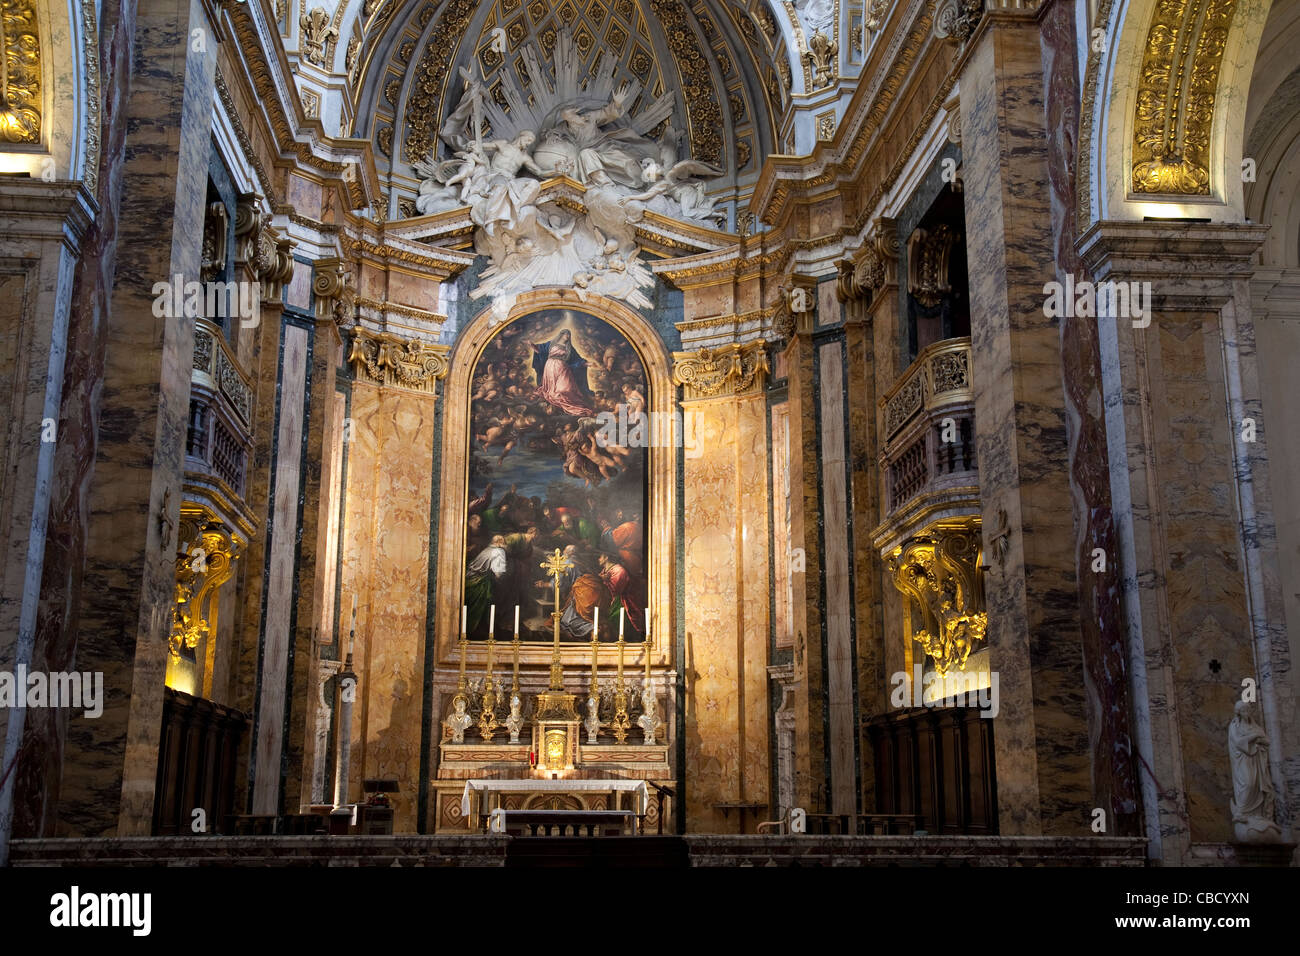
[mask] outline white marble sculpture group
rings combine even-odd
[[[705,193],[705,178],[721,175],[717,168],[679,156],[681,133],[671,125],[673,94],[667,93],[630,115],[628,106],[636,101],[639,83],[616,83],[617,62],[600,58],[585,79],[574,42],[567,30],[555,42],[552,77],[545,74],[534,46],[523,50],[530,92],[522,91],[512,71],[502,70],[500,91],[510,110],[503,110],[471,71],[462,70],[466,91],[439,133],[453,154],[449,160],[415,163],[422,180],[416,209],[427,214],[468,206],[475,229],[475,250],[491,260],[472,296],[501,299],[538,286],[559,285],[615,298],[642,309],[651,306],[645,291],[654,279],[639,254],[634,228],[649,209],[671,218],[713,224],[726,216]],[[562,175],[586,187],[579,203],[555,201],[542,194],[542,181]],[[655,139],[648,136],[658,127],[663,127]]]

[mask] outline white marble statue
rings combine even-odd
[[[602,725],[598,715],[599,699],[595,696],[589,696],[586,701],[587,717],[583,720],[583,725],[587,733],[587,744],[597,744],[598,733]]]
[[[512,693],[510,700],[510,711],[505,723],[509,735],[510,743],[515,744],[520,743],[520,733],[524,722],[521,712],[522,702],[519,693]]]
[[[1275,793],[1270,775],[1267,737],[1264,730],[1254,719],[1252,704],[1239,700],[1235,706],[1235,715],[1229,726],[1228,739],[1233,790],[1231,813],[1236,841],[1243,843],[1269,843],[1281,841],[1281,831],[1274,818]]]
[[[467,712],[468,706],[468,700],[464,694],[458,693],[452,700],[453,712],[444,722],[444,726],[450,734],[453,743],[464,743],[464,735],[466,730],[473,725],[474,721]]]
[[[414,168],[422,180],[416,207],[422,215],[468,206],[475,227],[474,250],[491,260],[471,297],[508,297],[533,288],[556,285],[576,289],[581,299],[594,292],[646,310],[653,304],[646,293],[655,283],[636,241],[636,225],[649,209],[669,217],[704,223],[726,218],[706,194],[704,179],[721,175],[713,166],[677,157],[682,134],[669,123],[676,103],[671,91],[631,111],[641,89],[637,81],[617,83],[617,58],[599,56],[590,69],[584,68],[569,30],[556,36],[551,77],[544,74],[537,49],[528,49],[525,58],[530,84],[523,90],[513,71],[502,71],[499,91],[508,108],[487,95],[482,80],[463,70],[464,96],[440,129],[440,138],[451,150],[450,158],[417,163]],[[541,181],[562,175],[585,186],[581,209],[542,197]],[[650,130],[663,126],[657,141],[647,137]]]
[[[833,24],[835,12],[835,5],[834,0],[794,0],[794,6],[801,23],[806,29],[810,33],[820,30],[828,35],[833,35]]]
[[[645,745],[654,745],[657,741],[657,731],[662,725],[657,715],[657,701],[653,678],[645,681],[641,693],[641,698],[643,711],[636,721],[643,731]]]

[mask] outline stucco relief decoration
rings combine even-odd
[[[339,31],[331,24],[329,15],[322,7],[315,7],[300,15],[299,23],[302,39],[304,55],[308,61],[318,66],[324,66],[326,44],[333,38],[337,38]]]
[[[0,0],[0,44],[3,50],[3,70],[0,74],[0,140],[10,143],[39,143],[41,136],[41,76],[40,45],[34,0]]]
[[[835,4],[834,0],[795,0],[794,6],[799,22],[809,33],[824,32],[834,35]]]
[[[1210,194],[1210,143],[1218,79],[1237,0],[1201,0],[1193,5],[1187,0],[1158,0],[1145,44],[1135,109],[1132,182],[1133,192],[1196,195]]]
[[[542,286],[564,286],[617,299],[639,308],[649,308],[653,277],[640,255],[634,228],[648,210],[681,220],[711,223],[726,215],[705,194],[705,179],[720,175],[720,169],[679,155],[682,135],[671,123],[675,99],[670,92],[631,112],[641,90],[637,81],[616,83],[614,59],[600,60],[589,73],[583,70],[573,36],[564,30],[556,36],[551,75],[542,68],[539,50],[530,44],[524,55],[530,79],[526,92],[509,72],[503,73],[500,87],[508,110],[488,95],[483,82],[468,70],[461,73],[466,87],[459,104],[443,123],[439,136],[452,152],[452,159],[414,164],[423,179],[416,205],[422,215],[467,206],[474,224],[474,250],[491,260],[471,296],[507,300],[520,292]],[[542,182],[564,176],[582,186],[581,200],[543,197]]]
[[[836,56],[838,52],[838,45],[824,33],[817,29],[808,41],[808,49],[803,55],[811,67],[813,78],[813,89],[820,89],[831,85],[836,80]]]

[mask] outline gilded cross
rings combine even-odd
[[[552,616],[554,633],[553,653],[551,673],[551,690],[563,691],[560,649],[560,591],[561,575],[574,565],[566,558],[560,549],[556,549],[540,566],[546,573],[554,579],[555,599],[555,608]]]

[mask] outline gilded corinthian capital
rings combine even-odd
[[[705,347],[695,352],[674,353],[673,384],[684,387],[684,400],[732,396],[760,391],[770,370],[766,350],[766,340],[758,339],[747,343],[733,343],[713,348]]]

